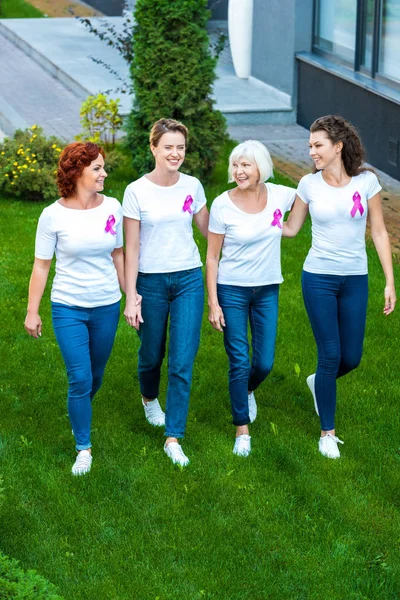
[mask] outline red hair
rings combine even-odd
[[[57,173],[57,184],[62,197],[67,198],[73,195],[76,189],[76,183],[82,174],[84,168],[90,165],[100,154],[105,158],[104,150],[96,144],[91,142],[74,142],[65,147],[59,158]]]

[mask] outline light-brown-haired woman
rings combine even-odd
[[[178,172],[184,160],[188,136],[187,129],[183,124],[172,119],[161,119],[153,125],[150,135],[150,147],[155,160],[155,169],[129,185],[125,191],[123,207],[126,247],[126,301],[125,316],[128,323],[137,329],[140,337],[139,363],[138,367],[140,387],[145,415],[149,423],[156,426],[165,426],[165,452],[173,462],[185,466],[189,461],[179,442],[185,432],[189,403],[193,365],[199,343],[204,301],[204,290],[200,256],[193,237],[192,220],[207,238],[208,214],[203,187],[196,178]],[[165,415],[158,401],[161,367],[165,354],[168,320],[169,326],[168,385]],[[136,304],[137,291],[143,298],[142,308]]]

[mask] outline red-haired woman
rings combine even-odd
[[[112,349],[120,312],[120,287],[124,289],[124,268],[122,218],[122,210],[119,202],[102,194],[106,172],[104,168],[104,152],[96,143],[76,143],[67,146],[60,156],[56,180],[62,197],[42,211],[37,228],[34,265],[30,281],[28,305],[25,328],[30,335],[36,338],[42,334],[42,322],[38,311],[46,284],[53,255],[56,255],[56,271],[51,292],[53,327],[66,367],[69,382],[68,399],[68,409],[78,454],[72,469],[73,475],[80,475],[90,471],[92,461],[90,436],[92,412],[91,403],[102,382],[103,373]]]

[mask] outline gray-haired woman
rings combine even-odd
[[[209,313],[209,320],[214,328],[224,333],[224,342],[229,361],[229,387],[234,425],[236,426],[236,438],[233,451],[237,455],[246,456],[250,453],[251,444],[248,425],[256,419],[257,409],[254,392],[268,375],[273,366],[277,326],[279,285],[283,280],[281,272],[280,255],[283,216],[291,207],[295,198],[295,189],[266,182],[273,174],[273,164],[267,148],[258,141],[250,140],[235,147],[229,158],[229,182],[235,182],[238,187],[225,192],[214,200],[210,215],[207,260],[207,278]],[[248,326],[249,320],[252,334],[252,363],[249,359]]]

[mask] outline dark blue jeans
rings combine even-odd
[[[141,394],[148,399],[155,399],[159,393],[161,367],[165,354],[168,319],[169,325],[168,385],[166,407],[166,436],[180,438],[184,436],[188,412],[193,367],[199,344],[204,301],[204,287],[201,267],[178,272],[147,274],[139,273],[137,280],[137,292],[142,295],[142,314],[144,323],[140,325],[139,336],[141,341],[138,367]]]
[[[316,274],[303,271],[302,276],[302,285],[304,301],[318,349],[318,361],[315,380],[315,391],[321,423],[321,430],[327,431],[335,428],[336,394],[336,379],[345,375],[354,369],[359,365],[362,355],[365,330],[368,293],[368,275],[362,275],[343,276],[324,274]]]
[[[279,286],[278,284],[255,287],[248,287],[232,285],[217,284],[218,300],[225,317],[224,342],[229,361],[229,388],[233,420],[233,424],[237,426],[245,425],[250,423],[248,405],[248,391],[254,391],[265,379],[273,368],[277,327]],[[249,354],[248,325],[249,320],[252,337],[252,359],[250,364]]]
[[[75,307],[57,303],[52,303],[52,316],[54,332],[66,366],[69,385],[68,392],[68,411],[75,437],[77,450],[83,450],[91,447],[90,435],[92,415],[92,407],[91,402],[101,385],[104,371],[112,349],[120,315],[120,301],[111,305],[92,308]]]

